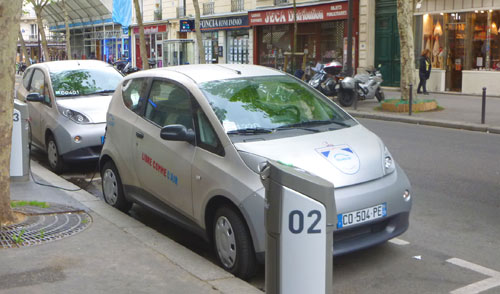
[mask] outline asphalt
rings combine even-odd
[[[88,228],[83,231],[63,239],[38,245],[18,248],[0,249],[0,293],[202,293],[262,293],[260,290],[226,272],[216,265],[123,213],[111,207],[98,198],[83,190],[72,192],[41,186],[30,179],[29,181],[11,181],[11,200],[35,200],[66,205],[83,210],[90,214],[92,222]],[[487,97],[486,106],[486,123],[481,125],[481,97],[442,93],[432,93],[419,99],[436,99],[440,107],[440,111],[413,113],[410,117],[407,113],[395,113],[383,112],[378,109],[379,103],[375,100],[359,101],[355,110],[352,106],[346,109],[351,115],[358,117],[387,120],[500,134],[500,97]],[[38,181],[71,189],[79,188],[32,161],[31,171]],[[393,89],[385,88],[386,98],[399,98],[400,93]]]

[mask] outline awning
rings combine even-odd
[[[111,17],[112,15],[112,4],[113,0],[65,0],[69,18],[69,23],[71,28],[90,26],[98,24],[112,23]],[[47,20],[51,31],[63,30],[65,29],[64,16],[62,1],[59,0],[46,6],[43,11],[42,16],[45,20]]]

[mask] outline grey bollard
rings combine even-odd
[[[27,104],[16,99],[14,99],[13,127],[12,132],[11,158],[10,161],[10,180],[23,181],[29,180],[29,139],[28,132],[29,128],[28,121],[29,116]]]
[[[265,274],[266,294],[332,293],[333,251],[333,231],[337,222],[333,184],[323,179],[296,168],[270,160],[261,173],[261,179],[266,190],[266,209],[265,213],[266,235],[266,253]]]

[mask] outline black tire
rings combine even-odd
[[[52,171],[57,174],[61,174],[64,170],[65,165],[63,159],[60,155],[58,149],[57,143],[53,136],[54,135],[49,134],[47,138],[46,145],[47,158],[48,160],[49,166]]]
[[[116,167],[114,163],[111,160],[106,162],[101,170],[102,187],[103,195],[105,202],[114,207],[124,212],[128,212],[132,206],[133,203],[127,200],[124,195],[122,182]]]
[[[377,91],[376,96],[376,97],[379,103],[380,102],[381,102],[385,100],[385,95],[383,91],[381,91],[383,90],[379,88]]]
[[[242,279],[247,280],[255,275],[257,264],[256,258],[251,236],[247,227],[240,213],[229,206],[221,206],[216,212],[213,221],[213,243],[215,254],[219,263],[225,270]],[[227,236],[222,237],[221,232],[225,232]]]
[[[354,103],[355,95],[354,91],[347,90],[340,90],[338,94],[338,100],[341,105],[345,107],[350,107]]]

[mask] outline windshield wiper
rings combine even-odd
[[[345,123],[341,121],[333,120],[334,119],[330,120],[320,120],[304,121],[297,123],[290,124],[281,126],[277,129],[284,129],[301,127],[312,126],[316,126],[332,124],[336,124],[345,127],[350,127],[350,125]]]
[[[240,129],[228,131],[227,134],[231,135],[238,134],[261,134],[272,133],[273,131],[273,129],[267,128],[243,128],[245,129]]]

